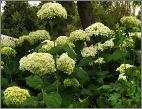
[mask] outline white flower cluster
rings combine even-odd
[[[36,52],[33,53],[28,55],[22,58],[21,59],[19,63],[20,63],[20,70],[24,71],[26,70],[31,72],[31,73],[40,75],[49,74],[55,71],[56,71],[55,66],[55,62],[52,55],[48,53],[34,53]]]
[[[120,67],[119,67],[115,70],[118,71],[121,73],[125,73],[125,70],[129,68],[134,67],[133,65],[127,64],[121,64]]]
[[[100,64],[106,63],[105,62],[104,58],[100,57],[98,59],[94,61],[95,63]]]
[[[80,29],[81,30],[76,30],[70,33],[70,35],[69,39],[71,42],[79,40],[85,41],[90,39],[88,34],[84,31]]]
[[[38,31],[30,32],[28,36],[29,38],[29,40],[31,44],[36,44],[34,43],[40,42],[45,40],[50,39],[50,37],[49,32],[48,32],[45,30],[36,30]]]
[[[15,48],[15,41],[8,39],[1,39],[1,47],[8,47]]]
[[[68,37],[66,36],[59,36],[55,41],[55,45],[59,45],[59,44],[63,45],[69,42]]]
[[[92,56],[92,57],[96,55],[97,53],[96,49],[91,45],[92,46],[83,48],[81,52],[82,56],[83,57],[87,57]]]
[[[75,61],[71,58],[69,57],[67,53],[63,53],[57,60],[57,69],[66,73],[69,75],[73,72],[75,65]]]
[[[114,41],[113,43],[114,38],[110,38],[112,39],[106,41],[103,43],[103,47],[107,49],[108,48],[113,48],[114,46]]]
[[[11,56],[15,56],[16,54],[16,52],[13,48],[9,47],[5,47],[1,48],[1,54],[4,55]]]
[[[102,35],[100,36],[105,36],[109,37],[112,32],[108,27],[103,24],[99,22],[97,22],[93,24],[86,28],[85,30],[89,35],[90,36],[94,35],[97,36]]]
[[[53,46],[54,48],[54,42],[49,40],[46,40],[42,42],[43,44],[39,50],[37,51],[40,52],[48,52]]]
[[[141,32],[133,32],[128,34],[130,35],[128,36],[132,37],[136,37],[140,39],[141,39]]]
[[[64,85],[65,87],[69,87],[73,86],[76,87],[80,86],[79,81],[75,78],[70,78],[72,79],[68,78],[64,80]]]
[[[37,16],[41,19],[53,19],[57,17],[60,18],[67,19],[67,13],[65,9],[61,4],[57,3],[53,3],[49,2],[51,3],[46,3],[42,5],[41,9],[37,12]]]
[[[130,37],[127,38],[123,41],[121,45],[123,47],[121,48],[126,48],[130,49],[134,48],[135,44],[134,40]]]
[[[127,29],[129,29],[138,30],[136,29],[140,30],[141,21],[134,16],[125,16],[121,18],[120,21],[121,25],[125,27]]]
[[[12,106],[10,105],[17,107],[18,107],[22,106],[24,102],[25,102],[28,97],[30,97],[30,95],[28,91],[28,90],[20,88],[21,87],[15,86],[11,86],[13,87],[8,87],[4,92],[4,103],[8,106]]]
[[[103,44],[99,42],[98,43],[94,45],[94,48],[98,51],[104,51],[106,49],[115,47],[114,46],[114,41],[113,43],[114,38],[111,38],[111,39],[104,42]]]
[[[124,73],[120,73],[122,74],[119,74],[118,80],[127,80],[127,79]]]

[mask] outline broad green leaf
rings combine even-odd
[[[24,107],[34,108],[38,106],[38,98],[33,96],[31,96],[31,97],[27,99],[24,103]]]
[[[61,97],[62,95],[62,107],[66,108],[70,107],[72,102],[73,102],[73,98],[74,99],[72,94],[68,93],[62,93]]]
[[[26,78],[26,84],[30,87],[34,88],[35,89],[39,89],[40,90],[42,88],[43,82],[41,78],[42,77],[40,77],[36,75],[32,76],[30,76]]]
[[[85,57],[87,58],[83,58],[82,61],[81,59],[78,65],[78,66],[82,67],[80,66],[85,66],[94,61],[93,60],[91,57]]]
[[[111,56],[111,60],[115,61],[120,60],[122,59],[124,54],[123,53],[122,51],[118,49],[118,50],[115,51]]]
[[[63,46],[63,50],[64,50],[68,53],[69,57],[72,57],[70,58],[74,59],[76,58],[76,54],[74,50],[70,47],[68,46],[70,45],[66,44]]]
[[[63,52],[63,48],[62,45],[58,45],[54,47],[49,50],[49,54],[50,53],[53,55]]]
[[[83,83],[89,80],[89,77],[87,72],[85,71],[80,67],[76,67],[74,71],[75,76],[79,79],[80,83]]]
[[[107,90],[113,88],[109,85],[103,85],[98,89],[102,90],[100,89]]]
[[[7,88],[9,84],[7,79],[2,77],[1,80],[2,89],[3,88]]]
[[[49,92],[57,90],[57,86],[58,88],[61,83],[57,80],[55,81],[48,86],[47,86],[46,90]]]
[[[62,99],[59,93],[55,92],[54,92],[47,94],[48,93],[43,93],[43,100],[46,106],[46,107],[51,108],[60,108],[62,101]]]

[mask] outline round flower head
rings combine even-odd
[[[70,78],[72,79],[68,78],[64,80],[64,85],[65,87],[69,87],[73,86],[76,87],[80,86],[79,81],[75,78]]]
[[[125,16],[121,18],[120,21],[121,25],[127,29],[125,30],[129,30],[129,32],[133,31],[137,32],[135,31],[140,31],[140,29],[141,21],[135,17],[133,16]]]
[[[57,69],[66,73],[70,75],[73,71],[75,66],[75,61],[71,58],[69,57],[67,53],[63,53],[59,58],[58,60],[57,58]]]
[[[13,48],[9,47],[5,47],[1,48],[1,54],[4,55],[11,56],[15,56],[16,54],[16,52]]]
[[[24,102],[25,102],[28,97],[30,97],[30,95],[28,91],[29,90],[23,89],[22,88],[15,86],[11,86],[13,87],[8,87],[4,92],[4,103],[8,106],[13,106],[18,107],[22,106]]]
[[[49,51],[53,46],[54,48],[54,42],[49,40],[46,40],[42,42],[43,45],[41,47],[38,51],[39,52],[45,52]]]
[[[34,53],[36,52],[33,53],[28,55],[22,58],[21,59],[19,63],[20,63],[20,70],[26,71],[25,70],[29,71],[34,74],[42,75],[51,73],[55,71],[56,70],[55,67],[55,62],[52,55],[48,53]]]
[[[125,70],[129,68],[134,67],[133,65],[127,64],[121,64],[120,67],[119,67],[115,70],[118,71],[121,73],[125,73]]]
[[[1,47],[8,47],[15,48],[15,41],[8,39],[1,39]]]
[[[83,48],[82,52],[81,50],[82,57],[84,57],[95,56],[97,53],[96,49],[92,46],[88,47]]]
[[[72,32],[71,31],[69,39],[72,43],[72,41],[83,40],[81,41],[89,40],[89,36],[88,35],[85,31],[81,30],[76,30]]]
[[[41,42],[45,40],[50,39],[50,37],[49,33],[45,30],[36,30],[38,31],[30,32],[28,36],[29,37],[29,41],[31,44],[32,45],[38,42]]]
[[[59,36],[55,41],[55,45],[62,45],[67,44],[71,47],[74,47],[74,44],[69,41],[69,37],[65,36]]]
[[[49,2],[51,3],[46,3],[42,5],[41,9],[37,12],[37,16],[41,19],[55,19],[56,17],[59,18],[67,19],[67,13],[65,9],[61,4],[57,3],[53,3]]]
[[[86,28],[85,30],[89,35],[90,36],[94,35],[97,36],[102,35],[100,36],[105,36],[109,37],[112,32],[108,27],[103,24],[99,22],[95,23]]]

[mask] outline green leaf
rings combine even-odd
[[[38,98],[33,96],[29,97],[24,103],[24,107],[26,107],[33,108],[38,106]]]
[[[7,78],[3,78],[2,76],[1,81],[2,88],[7,88],[9,84]]]
[[[93,60],[91,57],[85,57],[87,58],[83,58],[82,61],[81,59],[78,65],[78,66],[82,67],[80,66],[85,66],[89,64],[89,63],[94,61]]]
[[[68,53],[69,57],[72,57],[70,58],[74,59],[76,58],[76,54],[74,50],[70,47],[68,46],[70,45],[66,44],[64,45],[63,46],[63,50],[64,50]]]
[[[108,90],[112,88],[111,85],[103,85],[98,89],[102,90],[100,89],[107,90]]]
[[[34,88],[35,89],[39,89],[40,90],[41,89],[43,85],[43,81],[42,81],[41,77],[40,77],[36,75],[32,76],[30,76],[26,78],[26,84],[30,87]]]
[[[61,83],[57,80],[55,81],[48,86],[47,86],[46,90],[49,92],[57,90],[57,86],[58,88]]]
[[[83,83],[89,80],[89,77],[87,72],[85,71],[80,67],[76,67],[74,71],[75,76],[79,79],[80,83]]]
[[[48,108],[60,108],[62,101],[62,99],[60,95],[58,94],[60,93],[54,92],[48,94],[44,93],[43,94],[43,100],[45,104]]]
[[[61,97],[62,95],[62,107],[66,108],[71,106],[72,101],[73,103],[73,99],[74,99],[72,94],[66,93],[62,93]]]
[[[118,49],[114,52],[113,53],[110,57],[109,62],[111,60],[115,61],[120,60],[123,58],[123,52],[120,50]]]
[[[62,45],[58,45],[54,47],[49,50],[49,54],[50,53],[53,55],[63,52],[63,48]]]

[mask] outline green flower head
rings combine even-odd
[[[17,107],[22,106],[24,102],[25,102],[28,97],[30,97],[30,95],[28,91],[28,90],[20,88],[21,87],[15,86],[11,86],[13,87],[8,87],[4,92],[4,103],[8,106],[12,106],[10,105]]]
[[[125,16],[121,18],[120,21],[120,22],[123,27],[125,27],[126,30],[129,30],[129,32],[133,31],[137,32],[135,31],[140,31],[140,29],[141,21],[134,16]]]
[[[72,79],[68,78],[64,80],[64,86],[67,87],[72,87],[70,86],[79,87],[80,86],[79,81],[75,78],[70,78]]]
[[[48,53],[34,53],[36,52],[33,53],[28,55],[22,58],[21,59],[19,63],[20,63],[20,70],[24,71],[26,70],[34,74],[42,75],[47,74],[49,74],[56,71],[55,66],[55,62],[52,55]]]
[[[9,47],[5,47],[1,48],[1,54],[4,55],[11,56],[15,56],[16,54],[16,52],[13,48]]]
[[[70,75],[73,71],[75,66],[75,61],[71,58],[69,57],[67,53],[63,53],[57,60],[57,69],[66,73]]]
[[[61,4],[57,3],[53,3],[49,2],[51,3],[46,3],[42,5],[41,9],[37,12],[37,16],[41,19],[51,19],[49,20],[54,19],[57,18],[55,17],[60,18],[67,19],[67,13],[65,9]]]

